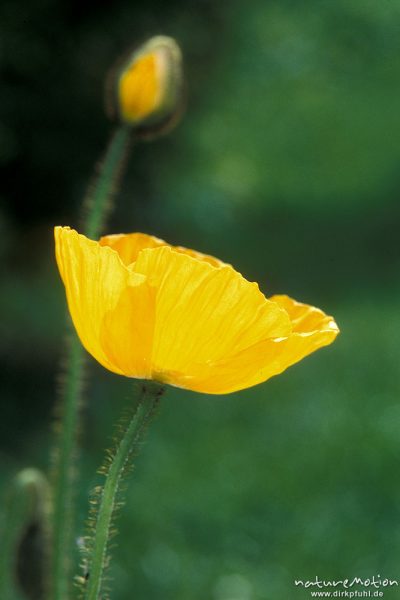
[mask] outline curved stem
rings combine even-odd
[[[130,466],[129,460],[136,449],[137,443],[143,435],[145,427],[154,413],[159,399],[163,392],[163,388],[158,386],[149,387],[143,386],[141,397],[133,414],[111,458],[107,468],[105,485],[101,493],[95,526],[95,530],[88,567],[85,600],[97,600],[101,595],[107,558],[107,551],[116,507],[122,505],[119,496],[121,481],[126,473]]]
[[[87,195],[84,201],[84,212],[86,212],[86,217],[84,225],[84,233],[87,237],[96,239],[99,235],[108,212],[111,208],[111,201],[115,194],[125,165],[132,133],[130,128],[126,126],[120,126],[115,132],[106,151],[104,159],[99,163],[98,172],[94,185],[90,185]]]
[[[72,334],[67,352],[67,369],[60,399],[57,448],[53,459],[53,545],[52,568],[53,593],[52,600],[67,600],[70,577],[68,558],[71,554],[73,546],[74,522],[74,471],[77,455],[77,441],[79,429],[79,418],[82,405],[84,365],[85,352],[76,335]],[[84,201],[85,222],[83,228],[88,237],[97,238],[100,234],[107,213],[111,207],[111,201],[115,194],[125,166],[131,135],[129,128],[121,126],[116,131],[100,164],[95,182],[91,185]]]
[[[1,531],[2,548],[0,554],[0,598],[11,600],[21,600],[26,597],[22,590],[28,589],[38,597],[42,597],[46,589],[46,576],[48,567],[47,538],[48,529],[47,525],[49,492],[47,480],[41,472],[32,468],[27,468],[20,472],[14,479],[6,499],[6,505],[2,516]],[[40,544],[29,551],[21,562],[21,553],[24,540],[29,533],[34,531]]]

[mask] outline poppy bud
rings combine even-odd
[[[108,82],[107,97],[108,111],[112,117],[116,118],[122,123],[135,129],[137,134],[145,138],[154,137],[171,129],[176,123],[180,115],[182,106],[182,58],[180,48],[172,38],[164,36],[157,36],[152,38],[124,59],[112,73]]]

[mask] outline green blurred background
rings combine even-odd
[[[284,600],[310,597],[294,587],[294,579],[333,578],[380,575],[400,578],[400,416],[399,339],[400,111],[400,3],[396,0],[256,0],[252,2],[197,0],[88,2],[44,0],[3,0],[0,9],[1,50],[0,145],[1,182],[0,235],[1,273],[0,308],[1,402],[0,437],[1,484],[25,465],[47,468],[57,375],[63,347],[65,299],[53,256],[52,227],[56,224],[78,226],[80,203],[95,164],[104,150],[111,128],[103,114],[103,79],[110,65],[128,47],[158,33],[176,36],[184,51],[187,81],[187,112],[180,126],[167,138],[135,148],[107,233],[140,230],[215,255],[232,264],[249,279],[258,281],[265,294],[286,293],[334,314],[343,332],[336,343],[263,385],[230,396],[210,397],[170,388],[138,459],[121,520],[113,570],[115,600]],[[80,463],[79,518],[84,521],[88,492],[99,479],[93,474],[110,442],[111,426],[134,393],[131,382],[103,370],[90,359],[90,380]],[[398,598],[399,591],[386,592],[385,598]]]

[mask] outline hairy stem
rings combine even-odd
[[[84,350],[75,334],[72,334],[67,352],[67,369],[59,403],[58,441],[53,463],[53,517],[52,522],[53,542],[52,571],[53,591],[52,600],[67,600],[70,578],[70,566],[68,558],[73,552],[74,518],[74,477],[77,454],[77,441],[79,429],[79,418],[83,402]],[[111,207],[111,203],[121,179],[128,152],[131,133],[127,127],[120,127],[113,136],[103,159],[99,165],[96,179],[90,187],[84,202],[85,223],[83,228],[86,235],[91,238],[97,238],[100,234],[107,214]]]
[[[59,438],[53,465],[53,507],[52,520],[53,524],[52,555],[52,567],[53,591],[55,600],[66,600],[68,596],[69,583],[70,559],[72,551],[73,523],[74,518],[73,505],[74,497],[73,488],[75,472],[76,448],[76,443],[79,430],[79,415],[82,399],[84,361],[84,352],[79,342],[72,333],[69,340],[67,372],[62,396]]]
[[[160,397],[164,390],[161,386],[153,385],[143,386],[141,396],[134,412],[121,435],[113,453],[109,458],[105,470],[106,480],[104,486],[100,492],[93,539],[89,541],[89,557],[85,585],[85,600],[98,600],[101,596],[103,589],[105,570],[108,562],[107,551],[114,523],[115,512],[121,505],[122,499],[120,494],[122,480],[131,467],[130,461],[144,432],[146,426],[154,413]]]
[[[94,184],[89,186],[89,190],[84,201],[84,211],[86,215],[84,226],[84,233],[87,237],[96,239],[99,235],[101,231],[106,218],[112,206],[112,200],[116,193],[122,174],[125,165],[132,133],[130,128],[125,126],[120,126],[116,131],[112,137],[104,158],[99,164],[97,169],[98,173]]]

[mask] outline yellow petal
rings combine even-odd
[[[175,378],[191,373],[193,368],[199,364],[207,365],[228,355],[232,355],[262,339],[287,336],[292,329],[287,313],[274,302],[268,301],[259,290],[257,284],[248,282],[228,265],[217,269],[206,262],[199,261],[185,254],[176,252],[166,245],[160,248],[143,250],[139,255],[133,268],[135,272],[146,276],[149,284],[157,290],[152,362],[153,378],[181,385]],[[189,383],[186,387],[193,388]]]
[[[171,246],[172,249],[179,253],[185,254],[197,260],[206,262],[215,267],[226,266],[228,264],[210,255],[204,254],[200,252],[180,246]]]
[[[138,255],[140,251],[146,248],[153,248],[162,246],[167,244],[165,241],[153,236],[141,233],[132,233],[130,234],[115,234],[101,237],[98,243],[102,246],[108,246],[118,253],[123,263],[127,266],[136,261]]]
[[[300,334],[308,335],[313,332],[321,331],[336,332],[335,335],[339,332],[338,328],[333,318],[324,314],[321,310],[315,307],[302,303],[296,301],[286,295],[274,295],[269,299],[280,305],[288,313],[292,323],[293,331]]]
[[[145,278],[133,275],[122,263],[117,253],[106,247],[102,247],[96,242],[90,240],[67,227],[55,227],[56,257],[61,276],[65,286],[69,310],[75,327],[79,337],[86,350],[90,353],[104,366],[114,372],[122,374],[122,370],[113,356],[107,356],[107,351],[102,344],[101,333],[105,316],[114,310],[128,285],[141,285]]]
[[[136,261],[140,251],[147,248],[155,248],[163,246],[169,246],[177,252],[185,254],[198,260],[207,262],[216,267],[223,266],[225,263],[214,257],[203,253],[180,246],[172,246],[163,240],[153,236],[141,233],[132,233],[130,234],[118,234],[103,236],[98,243],[103,246],[108,246],[117,251],[125,265],[129,265]]]
[[[252,386],[265,381],[271,377],[281,373],[287,368],[318,349],[333,342],[339,332],[338,328],[333,318],[326,315],[320,310],[314,307],[299,303],[286,296],[273,296],[271,299],[287,311],[292,321],[293,333],[285,337],[278,337],[274,339],[265,339],[231,356],[226,356],[221,360],[209,365],[197,365],[190,373],[181,377],[175,384],[202,392],[219,394],[232,392]]]
[[[155,315],[155,289],[149,287],[145,281],[142,285],[128,286],[122,293],[119,300],[114,309],[107,312],[103,320],[100,335],[101,344],[110,363],[117,366],[124,375],[139,378],[148,379],[152,377],[152,352]]]

